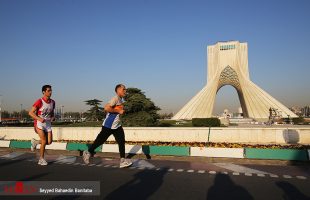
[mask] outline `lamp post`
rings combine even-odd
[[[63,122],[64,120],[64,107],[65,106],[61,105],[61,109],[62,107],[61,112],[61,118]]]
[[[22,108],[23,104],[20,104],[20,109],[21,107],[20,112],[20,121],[22,121]]]
[[[2,116],[1,113],[2,115],[2,110],[1,106],[2,104],[2,95],[0,93],[0,123],[2,123]]]

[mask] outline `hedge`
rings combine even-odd
[[[217,118],[193,118],[192,121],[192,125],[195,127],[220,127],[221,125],[221,123],[219,119]]]

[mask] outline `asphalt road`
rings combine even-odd
[[[0,188],[3,181],[100,181],[100,196],[33,196],[29,197],[15,196],[0,196],[0,199],[136,199],[211,199],[270,199],[274,200],[279,199],[292,199],[301,200],[310,199],[310,168],[308,164],[293,166],[282,165],[242,164],[227,162],[205,162],[204,158],[200,158],[195,160],[188,160],[177,161],[172,158],[169,160],[153,159],[149,160],[132,158],[134,163],[132,168],[119,169],[118,164],[119,160],[115,158],[97,157],[91,159],[91,164],[87,165],[83,164],[81,157],[77,156],[57,154],[50,154],[46,156],[49,166],[41,166],[37,165],[37,154],[28,152],[14,151],[15,152],[0,151]]]

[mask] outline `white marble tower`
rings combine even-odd
[[[207,85],[182,108],[172,119],[178,120],[179,119],[206,118],[211,117],[214,105],[216,95],[220,88],[226,85],[232,85],[237,91],[243,112],[243,116],[246,118],[261,119],[269,119],[269,108],[277,109],[282,117],[298,117],[285,106],[259,87],[250,80],[248,65],[248,52],[247,43],[241,43],[238,41],[229,41],[227,42],[219,42],[214,45],[208,47],[208,64]]]

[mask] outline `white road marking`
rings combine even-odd
[[[278,178],[279,176],[275,174],[270,174],[270,177],[274,178]]]
[[[230,163],[214,163],[214,165],[215,165],[222,168],[230,170],[234,172],[244,173],[259,174],[270,174],[270,173],[258,170],[257,170],[250,168],[239,165],[234,164]]]
[[[216,174],[216,171],[209,171],[209,174]]]
[[[252,174],[250,173],[245,173],[245,176],[252,176]]]
[[[288,178],[286,179],[292,178],[292,176],[288,175],[283,175],[284,178]]]
[[[174,171],[173,167],[172,169],[171,167],[168,171],[170,172]]]
[[[132,164],[133,162],[132,166],[135,167],[143,167],[151,169],[155,168],[155,167],[154,165],[150,163],[145,160],[144,160],[134,159],[136,160],[132,160]]]
[[[195,171],[193,170],[187,170],[188,173],[193,173]]]
[[[138,167],[139,170],[143,170],[147,168],[144,167]]]
[[[55,161],[55,163],[71,163],[71,164],[75,163],[76,159],[76,157],[74,156],[68,156],[60,155]]]
[[[261,177],[265,177],[265,174],[257,174],[257,176]]]
[[[0,157],[3,158],[12,159],[22,155],[26,153],[23,152],[14,152],[7,154]]]
[[[233,172],[233,175],[239,175],[241,174],[237,172]]]
[[[185,170],[183,169],[178,169],[175,171],[179,172],[183,172]]]
[[[205,170],[199,170],[198,173],[205,173]]]
[[[299,179],[305,179],[303,180],[308,179],[304,176],[295,176]]]

